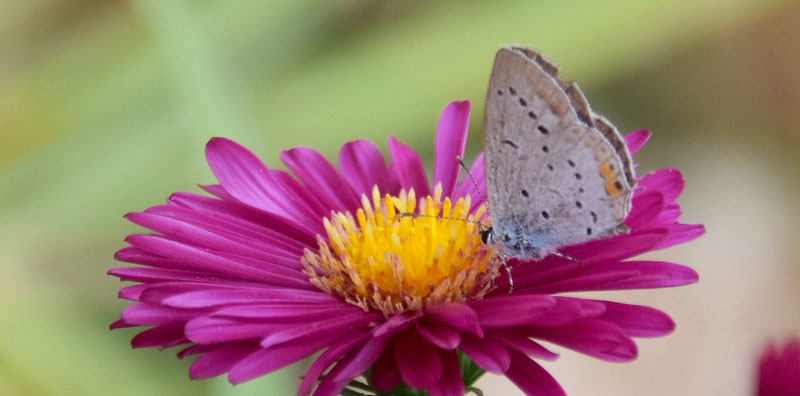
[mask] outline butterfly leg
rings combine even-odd
[[[514,291],[514,279],[511,275],[511,268],[506,260],[506,256],[503,254],[499,254],[500,258],[500,259],[503,263],[503,268],[507,269],[506,270],[506,274],[508,274],[508,294],[511,295],[511,292]],[[492,276],[492,279],[494,279],[494,276]]]
[[[569,256],[568,256],[556,251],[552,251],[554,252],[550,252],[549,254],[562,258],[572,261],[579,264],[583,265],[583,264],[579,259]]]

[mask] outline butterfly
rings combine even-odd
[[[516,258],[540,259],[550,254],[557,254],[557,248],[628,231],[622,223],[630,210],[635,177],[631,156],[620,133],[609,121],[593,112],[577,84],[561,81],[555,65],[533,49],[515,46],[501,48],[496,55],[489,83],[485,113],[485,177],[492,226],[480,230],[483,243],[499,247],[500,255]]]

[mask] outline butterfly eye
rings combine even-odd
[[[491,244],[493,229],[490,227],[482,229],[479,232],[481,239],[481,241],[485,244]]]

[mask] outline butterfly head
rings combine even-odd
[[[479,232],[481,239],[484,244],[498,248],[499,253],[504,256],[513,258],[534,259],[539,259],[547,255],[547,250],[538,243],[529,238],[522,238],[507,232],[499,233],[492,227],[482,227]]]

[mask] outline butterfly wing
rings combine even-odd
[[[565,83],[558,78],[556,67],[533,50],[522,48],[501,48],[496,55],[487,95],[484,144],[487,192],[494,231],[500,242],[513,249],[519,249],[517,242],[522,241],[536,248],[547,249],[581,242],[615,232],[629,211],[634,179],[631,159],[621,136],[610,123],[592,112],[577,85]]]

